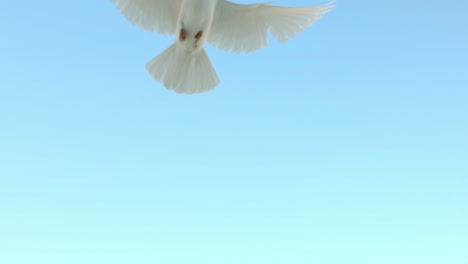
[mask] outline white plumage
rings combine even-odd
[[[180,93],[191,94],[205,92],[212,89],[219,84],[219,80],[203,47],[204,43],[208,43],[220,49],[240,53],[248,53],[262,48],[268,45],[268,31],[279,41],[284,43],[290,38],[303,31],[326,13],[330,11],[334,1],[321,6],[297,8],[272,6],[268,3],[245,5],[236,4],[225,0],[109,0],[114,3],[124,16],[131,22],[146,30],[159,33],[165,35],[172,34],[176,35],[175,43],[147,64],[146,68],[153,77],[168,89]]]

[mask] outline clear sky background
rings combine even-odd
[[[304,33],[283,44],[272,41],[270,47],[245,56],[206,48],[222,83],[210,93],[192,96],[180,95],[166,90],[149,76],[144,67],[147,62],[170,45],[173,39],[144,31],[128,23],[110,1],[25,0],[21,1],[2,1],[0,19],[0,263],[9,264],[241,264],[468,264],[468,2],[464,0],[448,1],[417,0],[411,1],[338,1],[336,9]],[[277,0],[278,5],[300,6],[321,5],[327,1],[295,1]]]

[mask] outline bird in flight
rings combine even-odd
[[[153,77],[168,89],[179,93],[190,94],[201,93],[211,90],[219,84],[219,79],[204,49],[204,44],[207,43],[219,49],[239,53],[248,53],[262,48],[268,45],[268,35],[269,31],[279,42],[285,42],[308,27],[312,25],[333,7],[334,1],[324,5],[311,7],[285,7],[273,6],[269,3],[262,3],[246,5],[237,4],[224,0],[110,0],[130,22],[137,25],[145,30],[155,31],[163,35],[176,35],[175,43],[168,48],[159,55],[147,63],[146,68]]]

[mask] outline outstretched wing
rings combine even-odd
[[[264,3],[248,5],[240,5],[224,0],[219,0],[216,9],[213,24],[208,39],[208,43],[222,50],[227,50],[239,53],[244,52],[246,53],[260,49],[268,45],[268,32],[271,32],[276,39],[281,42],[286,42],[288,39],[305,30],[305,28],[313,25],[316,20],[320,19],[322,15],[330,11],[333,6],[334,1],[321,6],[299,8],[271,6],[270,3]]]
[[[145,30],[156,31],[163,35],[174,34],[176,30],[178,17],[181,5],[181,0],[109,0],[114,3],[124,16],[132,23],[137,25]]]

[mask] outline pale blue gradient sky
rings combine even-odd
[[[177,95],[153,81],[144,68],[145,63],[167,47],[173,39],[143,31],[127,22],[109,1],[90,1],[27,0],[5,2],[0,10],[0,205],[0,263],[11,264],[154,264],[418,264],[468,264],[468,44],[468,1],[338,1],[337,8],[314,26],[284,45],[273,41],[270,47],[248,55],[239,55],[206,48],[222,82],[213,92],[194,96]],[[278,5],[302,6],[323,4],[327,1],[278,1]]]

